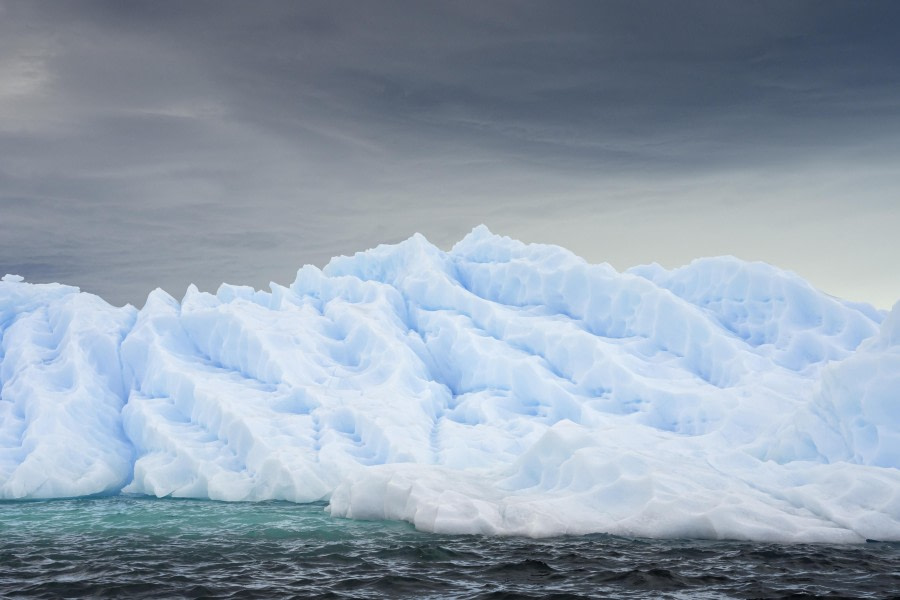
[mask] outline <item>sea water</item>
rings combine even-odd
[[[322,504],[238,503],[117,496],[102,498],[0,503],[0,598],[128,597],[133,598],[183,597],[188,598],[612,598],[799,598],[829,595],[859,598],[886,598],[900,594],[900,544],[874,542],[857,545],[789,545],[724,541],[636,539],[602,535],[540,539],[430,534],[417,531],[405,523],[330,518]]]

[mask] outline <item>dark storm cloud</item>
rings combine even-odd
[[[890,224],[898,180],[887,167],[900,159],[900,40],[892,27],[900,16],[897,4],[858,2],[553,2],[427,3],[419,2],[3,2],[0,11],[0,268],[37,280],[64,279],[116,301],[138,302],[157,284],[177,294],[192,280],[207,288],[225,280],[262,286],[271,278],[286,283],[300,264],[407,237],[417,229],[444,246],[481,221],[504,233],[574,245],[591,259],[630,263],[700,252],[742,252],[789,266],[799,250],[779,238],[753,245],[787,215],[771,211],[788,201],[800,204],[798,215],[824,215],[827,222],[804,233],[813,241],[859,210]],[[757,234],[732,247],[720,240],[701,247],[665,234],[680,227],[702,232],[714,224],[727,230],[735,214]],[[627,225],[634,240],[614,238]],[[852,238],[870,239],[862,223]],[[655,224],[664,214],[673,227]]]

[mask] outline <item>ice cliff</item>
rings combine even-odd
[[[900,539],[900,304],[889,315],[820,293],[797,276],[770,266],[727,257],[702,259],[670,272],[654,264],[619,273],[607,265],[592,265],[560,247],[522,244],[479,227],[445,253],[420,237],[334,260],[322,270],[306,265],[288,288],[272,283],[270,292],[223,284],[214,296],[190,287],[181,303],[157,289],[142,309],[113,307],[97,297],[60,284],[29,284],[7,275],[0,286],[0,499],[29,499],[124,493],[247,501],[278,499],[301,502],[326,499],[335,517],[405,520],[426,531],[539,536],[601,532],[636,536],[844,542]]]

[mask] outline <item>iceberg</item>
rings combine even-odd
[[[889,313],[822,294],[792,272],[731,257],[705,258],[671,271],[653,264],[618,272],[609,265],[592,265],[559,246],[520,243],[478,227],[446,253],[419,236],[333,260],[323,269],[305,265],[289,287],[272,283],[269,291],[224,284],[213,295],[190,287],[180,302],[161,290],[152,291],[142,309],[111,306],[98,297],[61,284],[29,284],[10,274],[0,282],[0,500],[127,494],[235,501],[325,501],[333,517],[404,520],[423,531],[536,537],[601,532],[629,536],[851,543],[872,539],[900,541],[900,303]]]

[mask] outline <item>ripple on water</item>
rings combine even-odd
[[[595,598],[599,596],[691,598],[795,598],[834,595],[856,598],[896,597],[900,586],[900,544],[872,543],[856,546],[784,545],[737,542],[638,540],[599,535],[541,540],[424,534],[403,523],[340,520],[329,517],[321,504],[262,503],[258,504],[116,497],[0,504],[0,596],[14,598],[103,597],[265,598],[282,597],[361,598]]]

